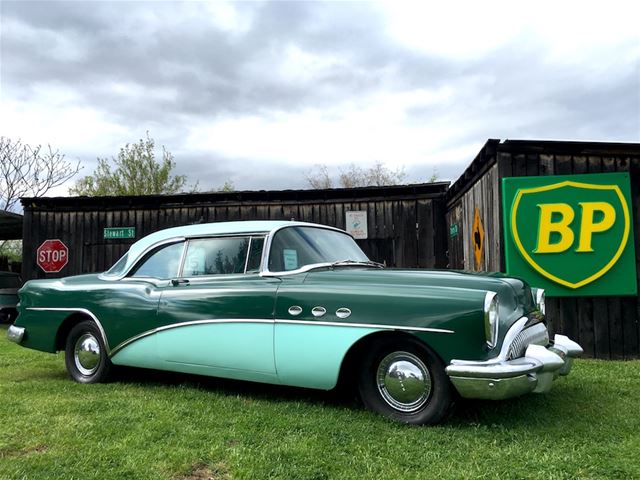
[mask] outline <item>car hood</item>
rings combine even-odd
[[[304,282],[325,282],[367,285],[383,288],[389,286],[405,286],[409,288],[422,287],[466,289],[484,291],[493,291],[498,293],[502,302],[506,302],[514,307],[520,306],[525,314],[535,309],[530,287],[523,280],[498,274],[481,274],[473,272],[466,272],[446,270],[392,269],[343,267],[339,267],[328,270],[319,270],[310,272]]]

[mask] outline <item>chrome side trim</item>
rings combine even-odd
[[[265,277],[276,277],[292,275],[300,273],[304,273],[314,269],[321,268],[327,268],[332,266],[332,262],[321,262],[323,263],[309,264],[304,266],[300,268],[293,270],[281,272],[272,272],[265,269],[260,273],[260,276]]]
[[[274,321],[269,319],[207,319],[205,320],[200,320],[184,322],[161,326],[138,334],[120,343],[110,352],[110,356],[115,355],[120,350],[130,344],[142,338],[159,332],[181,327],[197,325],[210,324],[246,323],[274,324]]]
[[[333,326],[344,327],[367,328],[372,328],[384,330],[392,330],[415,331],[452,334],[456,332],[451,330],[431,328],[368,324],[356,323],[349,323],[318,321],[290,320],[278,319],[274,320],[268,319],[206,319],[166,325],[146,331],[132,337],[119,344],[110,351],[110,357],[114,355],[120,350],[130,344],[142,338],[159,332],[181,327],[196,325],[211,324],[245,323],[248,324],[254,323],[269,324],[297,324],[317,326]]]
[[[106,336],[105,331],[101,323],[98,319],[90,310],[83,308],[69,308],[47,307],[28,307],[25,309],[33,311],[61,311],[76,312],[83,313],[91,317],[93,321],[97,324],[99,330],[106,349],[107,354],[110,354],[110,349],[108,341]]]
[[[275,324],[295,324],[310,325],[333,326],[344,327],[367,328],[371,328],[385,330],[393,330],[412,331],[427,332],[452,334],[456,333],[452,330],[434,328],[420,327],[400,326],[377,324],[355,323],[334,322],[326,321],[315,321],[276,319]]]

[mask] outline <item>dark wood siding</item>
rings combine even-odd
[[[613,172],[630,172],[634,230],[635,234],[637,281],[640,285],[640,225],[639,221],[640,201],[640,145],[582,142],[507,141],[501,143],[489,140],[467,171],[450,189],[447,196],[447,217],[449,224],[457,223],[459,227],[459,237],[449,240],[449,265],[454,268],[470,268],[468,253],[463,242],[471,242],[470,238],[467,199],[471,197],[476,204],[489,205],[500,212],[495,239],[499,246],[499,262],[490,264],[488,269],[504,270],[503,229],[501,211],[501,190],[498,197],[498,209],[494,198],[485,189],[479,197],[472,194],[484,184],[493,183],[492,175],[497,167],[498,179],[516,176],[575,174]],[[547,317],[552,332],[566,334],[580,343],[583,347],[587,356],[599,358],[628,359],[640,357],[640,299],[636,297],[586,297],[548,298],[547,303]]]
[[[313,222],[345,228],[345,212],[352,210],[367,211],[368,238],[357,241],[371,259],[385,263],[390,267],[427,268],[446,266],[444,236],[444,195],[448,186],[447,182],[409,186],[274,192],[246,192],[142,197],[24,199],[24,255],[23,275],[25,279],[58,277],[106,270],[121,257],[135,240],[160,229],[187,224],[239,220],[283,219]],[[58,274],[46,274],[36,264],[36,250],[43,240],[59,237],[70,249],[68,265]],[[136,227],[136,239],[127,240],[103,239],[104,227],[129,227]]]

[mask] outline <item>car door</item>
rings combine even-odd
[[[182,239],[158,246],[148,253],[135,265],[127,276],[121,279],[105,282],[104,288],[98,289],[87,296],[87,307],[101,319],[112,351],[112,360],[114,364],[151,368],[159,368],[155,332],[163,325],[159,322],[158,313],[159,301],[163,290],[178,273],[183,255],[185,243]]]
[[[275,278],[263,278],[259,274],[264,238],[257,236],[224,236],[188,240],[181,274],[164,287],[161,295],[158,316],[159,323],[165,325],[157,337],[158,356],[176,370],[242,379],[269,381],[276,377],[273,349],[275,294],[280,281]]]

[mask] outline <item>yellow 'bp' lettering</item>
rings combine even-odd
[[[615,210],[611,204],[604,202],[580,202],[582,213],[581,225],[579,239],[579,244],[577,252],[593,252],[591,243],[593,234],[606,231],[614,225],[616,218],[616,214]],[[594,222],[595,212],[600,212],[604,215],[599,222]]]
[[[537,246],[533,253],[558,253],[566,251],[573,245],[575,236],[570,226],[575,217],[575,212],[570,205],[562,203],[555,203],[551,204],[539,204],[540,216]],[[578,247],[575,252],[593,252],[592,243],[593,234],[607,231],[615,224],[616,214],[614,207],[610,204],[605,202],[579,202],[582,212]],[[552,243],[551,239],[553,233],[559,234],[559,241]],[[596,211],[602,214],[602,220],[595,221]],[[553,220],[556,214],[556,221]]]
[[[574,241],[574,233],[569,227],[575,216],[574,212],[570,205],[562,203],[556,203],[552,204],[539,204],[540,212],[539,230],[537,246],[533,253],[556,253],[563,252],[569,249]],[[551,237],[552,233],[557,233],[560,237],[559,242],[551,243]],[[559,214],[561,218],[557,221],[553,221],[554,214]]]

